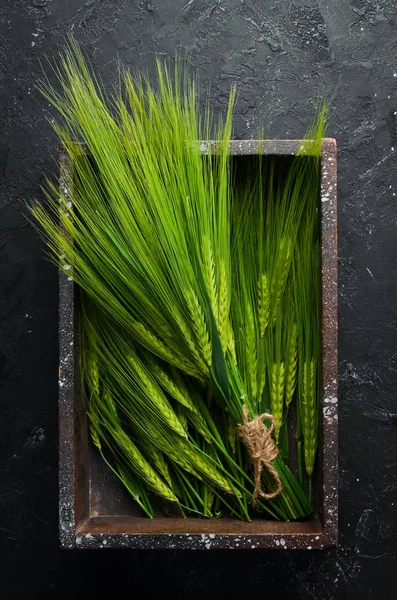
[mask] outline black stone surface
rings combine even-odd
[[[158,590],[175,598],[265,596],[294,599],[395,598],[397,562],[397,410],[396,406],[397,262],[396,229],[397,211],[397,8],[395,0],[150,0],[0,0],[0,278],[0,527],[2,554],[0,588],[4,597],[57,598],[103,597],[108,588],[113,597],[140,594],[151,599]],[[34,87],[46,57],[54,57],[72,30],[107,84],[114,85],[116,62],[153,71],[155,55],[171,56],[177,51],[189,54],[193,67],[198,69],[204,86],[210,82],[216,110],[224,110],[230,85],[235,80],[240,88],[235,121],[235,138],[251,138],[264,128],[268,137],[300,137],[312,115],[313,102],[328,94],[332,104],[328,134],[337,138],[339,149],[340,314],[340,543],[339,551],[144,552],[106,551],[71,552],[58,550],[57,504],[57,272],[45,259],[43,245],[26,219],[26,204],[40,195],[44,176],[56,172],[56,141],[47,120],[55,115]]]

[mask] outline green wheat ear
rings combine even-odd
[[[203,266],[203,272],[208,294],[209,296],[211,305],[215,320],[219,327],[218,310],[218,296],[216,282],[215,265],[210,241],[207,237],[203,237],[202,244]]]
[[[296,323],[292,323],[289,339],[287,355],[288,357],[288,362],[286,374],[285,395],[285,399],[287,408],[291,402],[293,398],[296,386],[297,376],[298,355],[298,351],[297,328]]]
[[[95,446],[100,450],[101,450],[101,444],[99,436],[95,428],[92,423],[90,423],[89,428],[91,438]]]
[[[168,394],[183,406],[194,413],[198,412],[197,408],[193,401],[187,388],[180,374],[173,370],[169,375],[153,358],[149,358],[150,368],[152,373],[159,383]]]
[[[179,405],[175,407],[175,411],[180,422],[181,422],[182,426],[187,433],[188,431],[188,421],[187,412],[185,409],[182,405]]]
[[[201,306],[198,298],[192,290],[186,294],[187,303],[192,321],[192,325],[195,332],[198,345],[199,346],[204,360],[207,367],[211,367],[212,361],[212,347],[204,313]]]
[[[120,429],[112,432],[113,439],[127,456],[131,465],[134,465],[135,468],[153,490],[162,497],[172,502],[178,502],[177,498],[171,490],[161,479],[156,473],[147,460],[143,456],[129,437]]]
[[[292,241],[290,237],[283,236],[281,239],[278,252],[278,256],[276,262],[276,272],[273,277],[273,283],[272,288],[273,294],[273,308],[272,323],[275,324],[275,323],[281,300],[285,287],[289,271],[291,261],[292,245]]]
[[[183,446],[184,450],[184,454],[187,459],[190,460],[192,465],[194,465],[195,472],[201,474],[209,481],[213,483],[222,490],[230,494],[234,494],[235,492],[226,477],[223,476],[218,470],[213,467],[211,463],[204,459],[201,454],[194,452],[192,448],[186,443]]]
[[[318,424],[315,375],[315,365],[314,360],[304,362],[303,377],[303,423],[304,445],[305,462],[308,475],[311,476],[313,472],[316,452],[317,450],[317,436]]]
[[[178,368],[187,374],[199,378],[201,377],[200,372],[192,366],[184,361],[183,358],[170,351],[167,346],[141,323],[135,322],[133,327],[139,339],[143,345],[165,361]]]
[[[160,474],[168,485],[172,488],[172,482],[169,470],[168,465],[162,452],[155,447],[157,446],[151,445],[149,449],[149,453],[150,453],[153,465],[155,466]]]
[[[258,403],[260,402],[263,394],[266,383],[266,370],[265,366],[263,366],[260,375],[260,384],[258,396]]]
[[[177,417],[174,411],[161,390],[140,363],[140,361],[132,355],[128,357],[128,359],[130,364],[139,378],[144,387],[146,388],[147,392],[152,398],[165,420],[172,429],[182,437],[187,437],[186,432]]]
[[[250,387],[252,398],[257,398],[257,364],[258,366],[257,358],[256,337],[254,315],[251,305],[248,301],[246,304],[246,314],[247,322],[245,335],[246,339],[246,349],[247,361],[249,376]]]
[[[276,443],[278,443],[280,430],[282,425],[284,392],[284,379],[285,371],[283,362],[273,363],[271,382],[271,411],[275,419],[275,435]]]
[[[226,269],[225,263],[223,259],[220,264],[220,274],[219,297],[218,323],[218,327],[222,348],[225,355],[226,353],[229,340],[229,304],[230,306]]]
[[[265,333],[269,321],[270,305],[270,297],[268,279],[267,275],[263,273],[258,282],[258,310],[259,316],[260,332],[262,338]]]

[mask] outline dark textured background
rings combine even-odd
[[[397,198],[397,0],[116,0],[1,0],[0,5],[0,412],[0,529],[3,555],[0,588],[7,599],[25,593],[34,598],[99,598],[112,580],[113,590],[152,598],[159,584],[175,598],[238,597],[244,594],[294,599],[395,598],[397,562],[397,467],[396,346],[397,248],[396,244]],[[339,144],[340,326],[340,550],[297,553],[289,551],[193,552],[59,551],[57,533],[57,272],[45,259],[42,243],[25,218],[25,203],[38,196],[45,177],[55,171],[56,140],[47,121],[48,107],[35,88],[43,56],[55,57],[67,32],[73,31],[107,84],[115,81],[116,62],[152,70],[155,54],[171,56],[177,51],[187,51],[204,84],[211,82],[214,107],[223,110],[231,83],[237,81],[240,91],[235,122],[235,137],[250,138],[264,127],[268,137],[301,137],[312,114],[313,100],[328,94],[333,104],[328,130]]]

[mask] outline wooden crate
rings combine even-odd
[[[59,374],[59,498],[60,542],[63,548],[214,549],[254,549],[258,548],[287,549],[335,548],[337,544],[337,261],[337,168],[335,139],[325,138],[322,145],[320,202],[322,253],[322,423],[316,471],[315,494],[315,509],[312,516],[298,522],[284,523],[258,518],[249,523],[230,518],[214,520],[160,516],[150,519],[144,516],[100,458],[89,440],[86,418],[81,399],[79,311],[79,291],[71,279],[61,270],[59,277],[59,345],[60,351]],[[297,140],[263,141],[263,153],[281,161],[296,154],[301,142]],[[229,147],[237,162],[258,153],[258,141],[232,141]],[[61,146],[60,153],[61,183],[63,193],[67,195],[71,185],[71,170],[67,155]]]

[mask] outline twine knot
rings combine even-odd
[[[248,410],[245,404],[243,408],[244,423],[238,427],[238,433],[240,438],[246,447],[254,467],[255,479],[255,489],[253,495],[253,504],[255,505],[259,496],[266,499],[271,499],[276,497],[282,490],[282,484],[279,475],[272,462],[278,455],[279,451],[272,437],[275,426],[275,419],[273,415],[266,413],[260,415],[249,421]],[[272,474],[277,485],[276,491],[267,493],[262,490],[261,481],[261,475],[263,466]],[[263,423],[263,419],[271,420],[271,424],[269,428]]]

